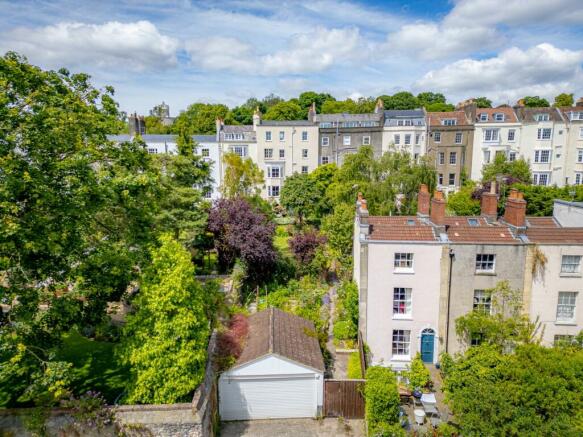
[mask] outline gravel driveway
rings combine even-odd
[[[355,437],[365,437],[364,430],[363,420],[345,420],[334,418],[326,418],[321,420],[311,419],[287,419],[265,420],[227,422],[221,423],[219,434],[220,437],[271,437],[275,436],[282,437],[334,437],[338,436]]]

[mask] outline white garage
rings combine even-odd
[[[241,355],[234,366],[219,376],[219,410],[222,421],[282,418],[316,417],[321,411],[323,395],[323,381],[324,365],[322,356],[312,322],[277,309],[270,308],[249,317],[249,332]]]

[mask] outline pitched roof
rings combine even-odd
[[[449,112],[428,112],[427,116],[429,120],[429,126],[443,126],[441,122],[445,119],[456,119],[456,125],[467,125],[469,124],[466,118],[466,115],[464,111],[451,111]]]
[[[424,222],[415,216],[369,216],[370,234],[370,240],[397,241],[437,241],[434,231],[432,226]]]
[[[571,228],[550,228],[541,227],[539,228],[531,228],[527,229],[526,234],[529,241],[534,243],[551,244],[583,244],[583,227]]]
[[[275,354],[319,371],[324,371],[324,362],[318,341],[315,335],[309,335],[316,332],[314,324],[307,320],[275,308],[270,308],[254,314],[249,317],[249,330],[243,350],[235,365],[239,366],[267,355]]]
[[[222,131],[226,133],[236,133],[249,132],[253,132],[254,130],[254,126],[252,125],[223,125],[222,127]]]
[[[413,109],[409,110],[385,110],[384,112],[385,118],[407,118],[424,117],[425,115],[423,109]]]
[[[501,107],[497,108],[478,108],[476,112],[476,122],[497,122],[494,118],[494,114],[501,113],[505,115],[504,120],[499,122],[518,122],[517,118],[513,108],[507,107]],[[480,114],[487,114],[489,118],[485,121],[480,120]]]
[[[317,114],[314,118],[315,122],[334,122],[338,121],[342,122],[349,121],[375,121],[380,122],[383,117],[383,113],[361,113],[357,114],[341,113],[333,113],[331,114]]]
[[[522,122],[527,122],[534,123],[538,122],[534,117],[535,115],[540,114],[549,114],[550,121],[560,122],[563,121],[561,116],[557,110],[557,108],[551,107],[542,107],[538,108],[526,107],[516,107],[515,109],[518,119]]]
[[[307,120],[262,120],[260,125],[269,126],[315,126],[315,123],[311,122]]]
[[[542,217],[531,216],[526,217],[527,223],[528,228],[556,228],[560,227],[553,217]]]

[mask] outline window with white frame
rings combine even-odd
[[[445,152],[439,152],[438,155],[438,164],[440,165],[444,165],[445,163]]]
[[[583,185],[583,172],[576,172],[575,175],[575,185]]]
[[[462,132],[456,132],[455,137],[455,143],[457,144],[461,144],[462,142],[463,136]]]
[[[486,113],[481,113],[479,118],[481,122],[482,121],[487,121],[488,119],[488,114]]]
[[[510,129],[508,132],[508,141],[513,142],[511,141],[515,141],[515,129]]]
[[[577,152],[577,163],[583,163],[583,149],[578,149]]]
[[[343,138],[343,144],[344,146],[348,146],[351,145],[351,136],[349,135],[344,135]]]
[[[332,123],[330,122],[323,122],[321,123],[320,124],[320,128],[330,128],[332,127]]]
[[[508,159],[510,162],[514,162],[516,159],[516,157],[517,153],[513,151],[510,151],[508,155]]]
[[[273,149],[271,148],[267,148],[265,149],[264,150],[264,159],[272,159],[273,157]]]
[[[227,140],[234,140],[234,134],[230,133],[224,133],[224,139]]]
[[[157,154],[158,152],[156,148],[148,148],[147,150],[149,154]]]
[[[280,193],[280,187],[278,186],[268,186],[268,196],[271,197],[279,197]]]
[[[446,119],[442,120],[442,125],[447,126],[453,126],[457,125],[457,120],[455,119]]]
[[[434,135],[434,140],[436,143],[440,143],[441,141],[441,132],[435,132]]]
[[[301,173],[304,174],[308,174],[308,166],[302,166],[301,169]]]
[[[265,140],[268,141],[272,141],[272,132],[270,131],[266,131],[265,134]]]
[[[301,138],[302,141],[308,141],[308,132],[306,131],[302,131]]]
[[[365,145],[370,145],[371,143],[371,137],[369,136],[363,136],[362,139],[362,144]]]
[[[420,142],[420,134],[416,134],[415,137],[415,143],[417,146]]]
[[[575,310],[576,304],[577,292],[568,292],[564,291],[558,293],[558,299],[556,320],[562,322],[570,322],[574,321],[575,317]]]
[[[308,158],[308,149],[302,149],[302,158]]]
[[[281,159],[285,158],[285,149],[279,149],[279,158]]]
[[[450,152],[449,157],[449,162],[452,166],[453,165],[457,164],[457,152]]]
[[[484,141],[487,142],[497,142],[499,139],[499,129],[485,129],[484,132]]]
[[[456,177],[455,173],[450,173],[448,182],[449,186],[455,186],[455,181]]]
[[[533,173],[533,184],[536,185],[545,186],[549,185],[550,180],[550,176],[549,173]]]
[[[556,334],[555,333],[554,338],[553,346],[568,346],[572,345],[576,341],[574,335]]]
[[[550,150],[536,150],[535,153],[534,162],[537,163],[548,163],[550,162],[551,152]]]
[[[404,139],[404,144],[406,145],[410,145],[411,143],[411,134],[405,134]]]
[[[279,134],[279,139],[280,141],[284,141],[285,139],[285,133],[284,131],[280,131]]]
[[[280,178],[282,174],[281,167],[279,166],[267,166],[267,177],[270,178]]]
[[[206,189],[204,190],[203,191],[203,197],[207,199],[210,199],[212,196],[212,189]]]
[[[573,120],[583,120],[583,112],[571,112],[570,115],[570,119]]]
[[[475,264],[476,272],[495,272],[495,254],[476,254],[476,262]]]
[[[438,174],[438,185],[443,185],[444,178],[443,174],[439,173],[441,174]]]
[[[392,337],[392,356],[410,356],[410,330],[393,330]]]
[[[540,140],[549,140],[551,137],[552,133],[552,129],[550,128],[539,128],[537,132],[537,139]]]
[[[395,287],[393,291],[393,316],[398,317],[411,316],[412,308],[412,289],[410,288]]]
[[[485,151],[483,152],[484,158],[484,163],[490,163],[490,158],[491,154],[490,151]]]
[[[202,148],[201,151],[201,156],[204,157],[209,157],[210,155],[210,150],[207,148]]]
[[[394,137],[394,144],[396,145],[400,144],[400,136],[399,134],[395,134]]]
[[[491,313],[491,293],[487,292],[488,291],[481,289],[477,289],[479,290],[474,290],[473,307],[475,311],[483,312],[489,314]]]
[[[494,116],[494,120],[497,121],[504,121],[505,119],[505,117],[503,113],[495,113]]]
[[[398,269],[412,269],[413,267],[413,253],[401,253],[399,252],[394,254],[394,267]]]
[[[534,117],[535,120],[540,122],[543,121],[549,121],[550,119],[550,115],[548,114],[542,113],[544,114],[535,114]]]
[[[230,148],[231,152],[235,153],[236,154],[241,157],[246,157],[247,155],[247,146],[241,146],[243,145],[239,146],[231,146]]]
[[[327,156],[322,156],[321,161],[322,164],[328,164],[329,162],[329,157]]]
[[[321,142],[322,146],[329,146],[329,137],[327,136],[323,136]]]
[[[561,268],[561,273],[580,273],[581,258],[583,258],[579,255],[562,255]]]

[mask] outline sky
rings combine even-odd
[[[71,71],[89,73],[95,86],[113,85],[122,111],[146,113],[162,100],[169,104],[172,116],[195,102],[224,103],[233,108],[251,97],[261,98],[271,92],[287,99],[307,90],[330,93],[339,98],[392,94],[399,91],[440,91],[453,103],[472,97],[487,96],[496,104],[511,103],[526,95],[538,95],[551,99],[563,91],[583,97],[583,0],[412,0],[408,1],[308,0],[226,0],[222,1],[166,0],[56,0],[50,1],[0,0],[0,54],[12,50],[25,55],[31,63],[49,69],[67,68]]]

